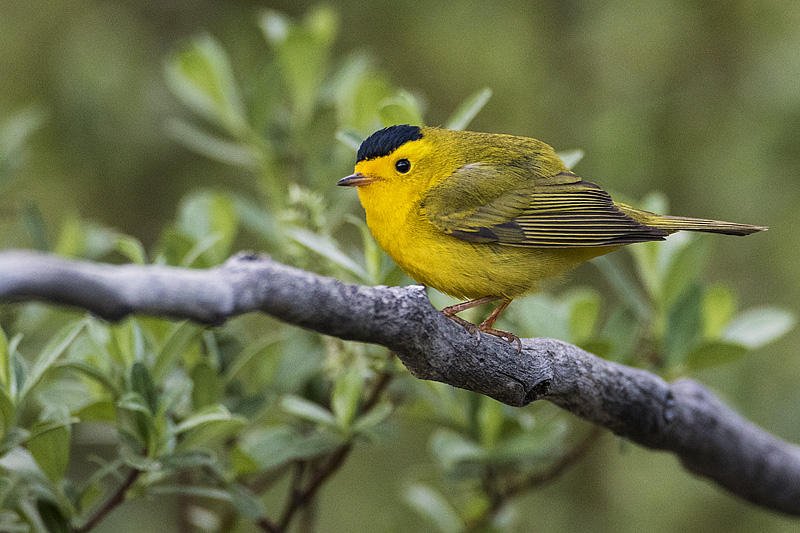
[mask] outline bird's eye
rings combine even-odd
[[[410,170],[411,166],[411,165],[408,159],[399,159],[395,164],[395,168],[398,172],[402,173],[406,173]]]

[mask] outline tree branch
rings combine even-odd
[[[432,307],[421,287],[370,287],[348,284],[276,263],[263,256],[240,254],[215,269],[195,270],[161,266],[110,265],[64,259],[33,252],[9,251],[0,253],[0,301],[36,299],[80,307],[106,319],[118,320],[132,312],[219,324],[233,316],[257,310],[292,324],[341,338],[379,344],[392,349],[415,376],[482,393],[515,407],[542,398],[646,447],[674,452],[688,470],[709,478],[747,501],[800,516],[800,449],[761,430],[732,411],[701,385],[687,378],[669,384],[654,374],[600,359],[576,347],[554,339],[524,339],[522,353],[503,340],[487,335],[474,337]]]

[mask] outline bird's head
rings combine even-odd
[[[437,133],[444,130],[407,125],[395,125],[377,131],[363,141],[358,151],[354,174],[341,179],[337,184],[341,186],[355,186],[363,190],[368,188],[415,189],[422,192],[432,185],[431,180],[440,175],[443,177],[453,170],[446,168],[447,153],[437,141]]]

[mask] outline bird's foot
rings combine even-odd
[[[480,331],[500,338],[506,340],[510,343],[516,343],[517,347],[517,353],[520,353],[522,349],[521,339],[513,333],[501,330],[495,329],[482,323],[476,328]]]
[[[443,314],[458,324],[465,328],[470,335],[477,335],[477,342],[480,343],[480,328],[476,325],[462,318],[457,316],[453,313],[448,313],[443,310]]]

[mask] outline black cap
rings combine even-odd
[[[404,144],[409,141],[417,140],[422,138],[421,130],[418,126],[404,125],[395,125],[377,131],[364,140],[360,146],[357,155],[357,162],[378,158],[388,155]]]

